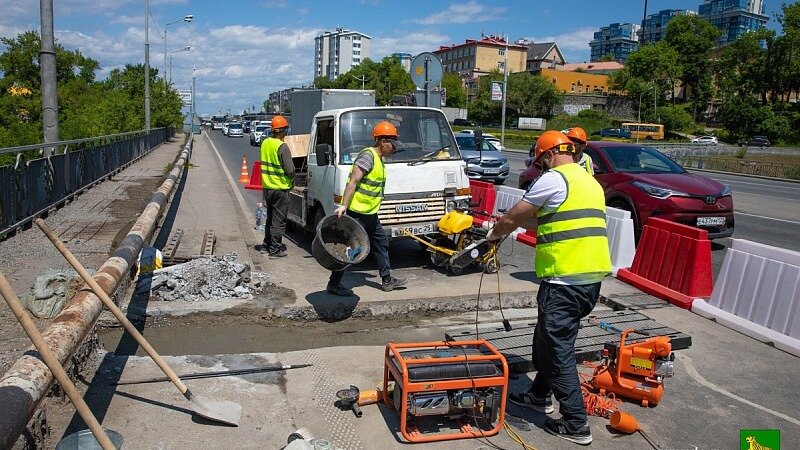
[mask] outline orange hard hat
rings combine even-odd
[[[586,144],[588,140],[587,134],[583,128],[579,127],[572,127],[566,134],[568,138],[572,141],[581,144]]]
[[[289,125],[287,121],[283,116],[279,115],[275,115],[271,120],[271,128],[274,132],[275,131],[283,129],[288,128]]]
[[[382,137],[390,137],[396,139],[398,138],[398,133],[396,127],[388,121],[381,121],[376,124],[373,130],[372,134],[373,138]]]
[[[571,140],[564,134],[559,131],[553,130],[549,130],[542,133],[537,140],[534,150],[534,160],[538,160],[542,154],[549,150],[574,152],[574,147]]]

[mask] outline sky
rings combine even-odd
[[[483,34],[507,35],[511,41],[524,37],[535,42],[556,42],[568,63],[589,61],[589,44],[595,31],[614,22],[641,22],[644,4],[643,0],[509,0],[501,1],[479,0],[441,1],[395,0],[311,1],[275,0],[54,0],[54,21],[56,41],[69,50],[77,50],[101,63],[97,78],[104,79],[112,69],[144,62],[145,32],[145,4],[149,5],[150,64],[164,74],[164,30],[167,23],[178,20],[167,26],[167,56],[172,58],[171,80],[177,89],[190,89],[193,73],[196,81],[196,104],[198,114],[238,113],[254,107],[258,111],[270,92],[311,84],[313,77],[315,36],[339,27],[360,32],[372,37],[370,58],[377,61],[395,52],[416,54],[478,38]],[[0,37],[12,38],[25,31],[40,30],[39,0],[0,0]],[[697,9],[703,0],[649,0],[648,14],[664,9]],[[765,0],[764,13],[770,17],[768,27],[780,31],[773,15],[780,11],[780,0]],[[195,16],[190,24],[179,20],[189,14]]]

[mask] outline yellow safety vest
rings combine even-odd
[[[592,159],[589,155],[584,152],[583,154],[585,157],[583,164],[578,163],[586,170],[588,174],[594,176],[593,164],[593,160]]]
[[[385,180],[385,168],[380,156],[374,148],[370,147],[360,151],[359,156],[365,152],[370,152],[373,157],[373,167],[371,171],[361,178],[357,186],[349,207],[350,210],[362,214],[376,214],[380,207],[384,192]],[[354,169],[356,167],[354,163],[350,171],[350,178]]]
[[[262,185],[264,190],[286,190],[291,189],[293,180],[284,172],[279,153],[279,148],[284,142],[278,139],[270,137],[263,141],[261,148],[261,165]]]
[[[535,262],[536,277],[546,278],[593,274],[606,275],[612,272],[606,226],[606,209],[603,189],[579,164],[565,164],[551,169],[563,177],[567,185],[567,199],[553,212],[538,212],[537,239]]]

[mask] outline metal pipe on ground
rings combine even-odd
[[[0,404],[4,405],[4,410],[0,417],[0,450],[12,447],[24,430],[39,403],[51,387],[54,380],[53,375],[44,362],[35,356],[35,349],[31,349],[15,362],[0,379]],[[144,244],[152,236],[165,205],[182,172],[191,152],[191,134],[189,141],[175,162],[172,169],[162,184],[153,194],[150,201],[112,256],[101,265],[94,278],[107,294],[112,295],[125,275],[133,266]],[[103,308],[101,300],[89,290],[82,290],[70,299],[62,311],[41,334],[62,365],[68,361],[93,327]]]

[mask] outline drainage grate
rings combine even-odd
[[[479,327],[479,336],[494,345],[506,358],[511,373],[524,373],[532,371],[531,352],[532,339],[536,321],[512,322],[513,331],[505,332],[502,325]],[[691,346],[691,336],[665,326],[636,311],[625,310],[623,311],[606,311],[595,313],[590,316],[604,321],[620,329],[634,328],[649,332],[651,336],[670,336],[673,350],[685,349]],[[586,317],[581,323],[575,347],[577,361],[598,360],[604,344],[608,342],[619,343],[620,333],[607,331],[595,325],[590,325]],[[445,335],[448,340],[475,339],[475,326],[448,331]],[[631,334],[627,342],[631,343],[643,341],[650,337]]]
[[[164,267],[182,263],[199,258],[209,258],[213,256],[214,245],[216,241],[216,237],[213,230],[205,230],[200,250],[200,254],[192,256],[178,255],[178,248],[185,234],[183,229],[176,229],[169,237],[167,243],[162,251],[162,264]]]

